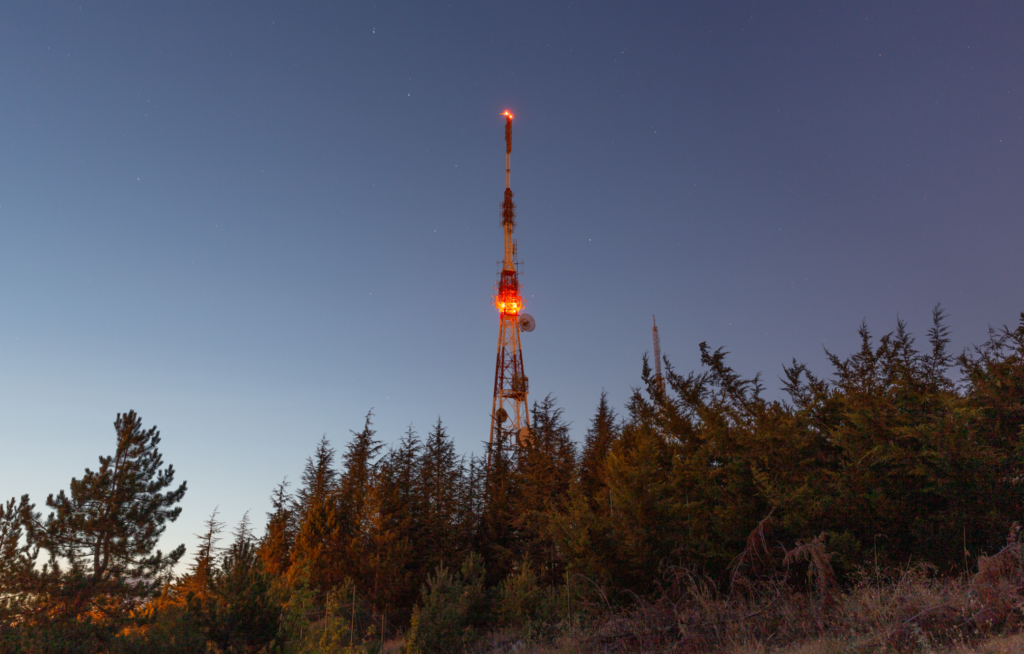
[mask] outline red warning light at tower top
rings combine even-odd
[[[514,117],[513,114],[506,110],[500,115],[503,115],[507,117],[510,120]]]

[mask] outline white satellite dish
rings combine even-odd
[[[522,313],[519,318],[519,323],[520,329],[524,332],[530,332],[534,331],[536,324],[535,320],[530,314]]]

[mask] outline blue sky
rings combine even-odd
[[[892,329],[899,315],[923,338],[936,302],[948,308],[956,350],[984,340],[988,326],[1015,322],[1021,310],[1024,185],[1024,5],[1017,3],[824,3],[196,2],[171,3],[25,2],[0,6],[0,498],[29,493],[39,505],[112,448],[115,413],[133,408],[163,432],[165,458],[189,484],[182,519],[167,532],[166,547],[187,542],[215,505],[230,523],[249,510],[260,525],[270,490],[286,475],[295,480],[322,433],[341,449],[372,407],[380,439],[393,443],[410,423],[422,434],[440,415],[462,452],[479,451],[487,433],[498,319],[490,300],[503,249],[498,209],[504,187],[502,110],[515,112],[511,186],[516,193],[521,280],[538,329],[522,338],[532,397],[555,394],[580,439],[603,388],[620,407],[639,380],[641,355],[651,349],[651,315],[657,313],[663,351],[683,371],[698,366],[698,343],[725,346],[742,374],[764,373],[769,396],[778,397],[780,367],[795,357],[827,373],[823,345],[840,354],[851,352],[862,319],[878,334]]]

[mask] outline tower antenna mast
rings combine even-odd
[[[661,362],[660,337],[656,323],[656,318],[652,314],[653,324],[653,344],[654,352],[655,374],[655,380],[660,390],[664,393],[664,379],[662,375]]]
[[[494,299],[495,307],[500,311],[500,322],[489,437],[488,470],[490,465],[490,451],[496,443],[500,445],[508,438],[514,438],[516,445],[525,446],[530,442],[528,399],[528,380],[524,372],[520,337],[521,331],[533,331],[535,323],[532,317],[522,312],[525,304],[518,281],[517,243],[513,237],[516,221],[516,206],[510,184],[510,167],[512,114],[507,111],[502,114],[505,118],[506,164],[506,187],[501,208],[501,223],[504,234],[504,256]]]

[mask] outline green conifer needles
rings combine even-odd
[[[36,514],[26,521],[28,542],[46,551],[50,558],[40,570],[32,570],[29,587],[33,605],[32,619],[48,622],[67,622],[87,617],[97,623],[119,622],[144,600],[153,596],[185,551],[183,544],[166,554],[155,548],[168,522],[176,520],[182,510],[178,505],[187,490],[185,482],[174,488],[174,466],[164,466],[158,447],[160,437],[156,427],[143,430],[141,418],[133,411],[118,415],[114,424],[117,440],[115,454],[100,457],[98,470],[87,469],[82,477],[71,481],[70,491],[48,496],[46,504],[53,510],[44,522]]]

